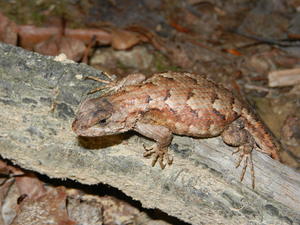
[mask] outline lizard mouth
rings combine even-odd
[[[104,127],[99,124],[94,124],[93,126],[89,126],[83,123],[81,123],[81,120],[75,119],[72,124],[72,130],[79,136],[91,137],[102,136],[107,135],[108,131],[106,131],[105,127]]]
[[[84,125],[79,121],[81,120],[75,119],[72,124],[72,130],[79,136],[91,136],[87,134],[90,133],[89,131],[91,128],[86,125]]]
[[[78,136],[80,132],[78,131],[82,130],[82,125],[81,127],[79,122],[78,121],[80,120],[76,119],[75,119],[72,124],[72,129]]]
[[[95,136],[99,136],[98,132],[95,131],[97,131],[97,127],[90,127],[79,125],[81,124],[77,121],[79,120],[74,120],[74,122],[72,124],[72,130],[79,136],[91,137]]]

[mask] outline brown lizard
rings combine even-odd
[[[157,142],[145,151],[144,156],[154,155],[152,166],[159,160],[161,168],[165,167],[164,159],[171,165],[172,159],[168,153],[168,147],[172,140],[173,134],[184,135],[194,137],[212,137],[221,135],[226,144],[237,147],[236,152],[240,152],[240,157],[236,167],[245,159],[241,177],[243,179],[248,163],[251,167],[252,184],[254,188],[254,172],[251,151],[256,149],[269,155],[274,159],[279,160],[279,147],[267,129],[249,108],[234,96],[230,91],[200,75],[188,73],[167,72],[155,74],[147,80],[143,74],[132,74],[115,83],[112,88],[114,92],[95,98],[85,100],[80,106],[72,126],[73,131],[80,136],[101,136],[121,133],[133,130]]]

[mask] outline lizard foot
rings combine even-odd
[[[249,164],[250,166],[251,175],[252,181],[252,187],[254,190],[255,186],[255,178],[253,162],[252,157],[252,149],[253,149],[252,145],[248,144],[246,144],[238,147],[237,150],[232,153],[233,154],[240,152],[239,159],[236,165],[236,168],[238,168],[241,164],[244,159],[244,164],[241,175],[240,180],[242,181],[244,178],[245,173],[248,166]]]
[[[171,165],[173,161],[173,157],[170,156],[167,148],[159,148],[155,143],[153,146],[149,147],[148,148],[144,146],[145,151],[144,153],[144,157],[147,157],[153,155],[152,167],[153,165],[154,167],[157,161],[158,161],[160,165],[161,168],[164,169],[166,165],[164,162],[164,159],[166,159],[168,165]]]

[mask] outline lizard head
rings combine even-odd
[[[117,112],[114,113],[113,105],[107,98],[101,97],[100,98],[88,99],[83,102],[82,103],[79,108],[75,119],[72,124],[72,128],[75,133],[80,136],[88,136],[92,137],[101,136],[120,133],[127,131],[125,123],[116,119],[121,118],[117,115],[115,115]]]

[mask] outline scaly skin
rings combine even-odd
[[[153,166],[158,160],[161,167],[165,168],[164,157],[170,165],[172,161],[166,150],[171,143],[173,134],[184,135],[194,137],[212,137],[221,135],[225,143],[238,147],[240,154],[239,166],[244,157],[246,157],[241,179],[243,178],[248,162],[251,166],[254,188],[254,173],[251,153],[254,148],[269,155],[274,159],[279,160],[279,149],[274,139],[262,122],[227,89],[199,75],[188,73],[167,72],[156,74],[146,80],[143,74],[132,74],[116,83],[112,93],[97,98],[84,101],[81,105],[72,126],[75,133],[81,136],[101,136],[122,133],[130,130],[134,130],[147,137],[156,141],[155,145],[146,151],[145,156],[154,154]]]

